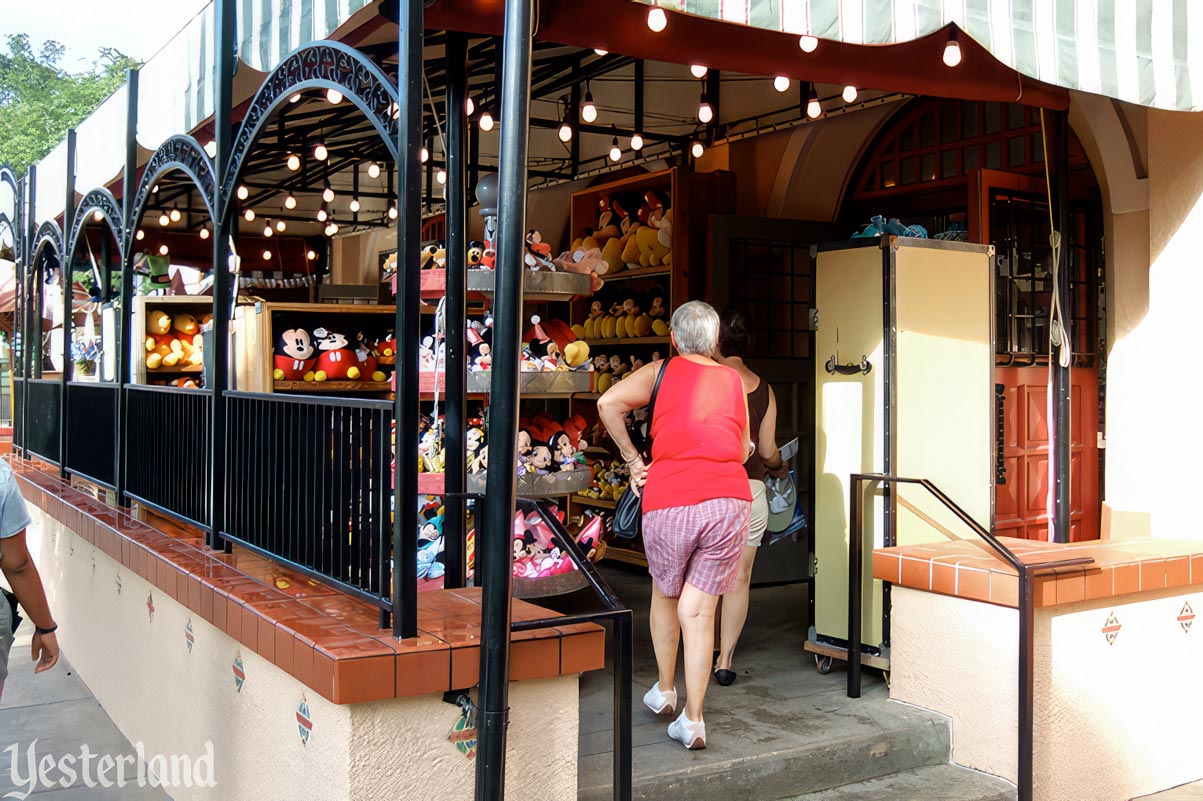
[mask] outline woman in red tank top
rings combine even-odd
[[[678,641],[684,637],[686,701],[679,717],[669,725],[668,734],[688,748],[706,747],[702,707],[710,672],[717,598],[731,589],[748,533],[751,495],[744,464],[751,451],[747,406],[740,374],[714,361],[719,331],[719,315],[707,304],[695,301],[681,305],[673,314],[670,337],[681,358],[649,364],[612,386],[598,401],[599,417],[630,467],[632,485],[642,491],[644,545],[653,584],[650,626],[659,672],[658,682],[644,695],[644,703],[657,714],[671,714],[678,709],[675,676]],[[659,372],[664,369],[650,426],[653,441],[651,465],[645,465],[627,432],[625,415],[648,404]]]

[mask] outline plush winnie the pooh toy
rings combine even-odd
[[[176,342],[176,338],[172,333],[172,318],[162,311],[156,309],[149,312],[147,316],[145,345],[146,357],[146,368],[153,370],[162,367],[174,367],[178,364],[182,354],[182,350],[178,345],[173,348]]]

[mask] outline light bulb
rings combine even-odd
[[[299,154],[292,153],[287,158],[287,166],[290,171],[296,171],[300,169],[301,161]]]
[[[621,160],[622,156],[622,152],[618,145],[617,136],[612,141],[612,147],[610,148],[609,155],[610,160],[614,162]]]
[[[296,103],[301,99],[302,95],[299,93],[294,93],[289,99],[289,103]]]
[[[812,35],[808,34],[805,34],[800,37],[799,44],[800,47],[803,52],[810,53],[814,52],[817,48],[818,44],[818,39]]]
[[[170,250],[166,244],[162,244],[159,248],[160,255],[166,256]]]
[[[388,216],[390,220],[395,220],[399,214],[395,205],[390,205],[388,212]]]
[[[644,145],[644,139],[640,133],[636,133],[632,135],[630,143],[631,149],[635,151],[640,151]]]
[[[703,94],[697,113],[698,120],[704,124],[706,124],[712,121],[714,116],[713,109],[704,95]]]
[[[93,213],[93,219],[97,222],[102,222],[104,219],[104,212],[98,209]]]
[[[286,222],[283,220],[279,220],[275,223],[275,227],[277,231],[283,233],[286,229]]]
[[[379,165],[374,162],[368,164],[367,172],[368,176],[374,179],[379,177],[381,171]]]
[[[358,213],[361,207],[361,205],[357,197],[353,198],[349,205],[349,208],[352,213]]]
[[[170,220],[174,222],[178,222],[182,217],[181,213],[177,208],[173,208],[169,214]]]
[[[158,193],[159,189],[159,186],[160,185],[157,184],[153,185],[152,190],[151,189],[152,194],[157,193]]]
[[[204,147],[205,152],[211,157],[213,157],[216,155],[217,147],[215,140],[209,140]]]
[[[426,147],[422,147],[420,150],[420,162],[424,164],[428,161],[430,156],[429,149]]]
[[[690,66],[690,71],[693,77],[700,79],[705,78],[708,71],[707,66],[694,64]]]
[[[703,145],[700,141],[695,140],[691,146],[691,152],[694,158],[700,158],[703,154],[705,149]]]
[[[254,221],[256,215],[254,209],[247,209],[244,214],[244,218],[249,222]]]
[[[333,105],[339,104],[343,99],[343,94],[335,89],[331,88],[327,90],[326,97],[329,103]]]
[[[208,228],[202,228],[199,233],[200,238],[203,240],[209,239],[210,235]]]
[[[160,226],[165,226],[169,225],[170,220],[168,214],[165,212],[163,212],[158,219]]]
[[[475,106],[474,102],[470,96],[466,100],[465,106],[466,116],[472,116],[475,110]]]
[[[325,161],[328,157],[328,149],[324,144],[320,142],[314,146],[313,152],[314,158],[319,161]]]
[[[271,250],[265,249],[262,254],[263,260],[267,261],[271,259],[272,255]]]
[[[240,185],[237,190],[237,196],[240,200],[244,200],[248,198],[249,194],[249,189],[244,185]]]
[[[271,225],[270,221],[268,221],[263,230],[263,237],[268,238],[273,237],[274,231]]]
[[[945,65],[951,68],[956,67],[962,62],[962,56],[956,34],[956,30],[954,28],[950,34],[949,40],[944,49],[943,54],[943,61]]]
[[[294,196],[290,193],[291,194],[287,195],[284,201],[284,207],[289,210],[293,209],[297,206],[297,202]]]
[[[328,236],[332,237],[338,232],[339,228],[337,224],[332,221],[327,224],[323,232]]]
[[[774,89],[781,94],[789,90],[790,84],[790,79],[785,76],[775,76],[773,83]]]
[[[667,17],[666,12],[661,8],[657,7],[653,7],[649,9],[647,17],[647,24],[650,30],[657,33],[664,31],[667,25]]]
[[[570,142],[573,136],[572,126],[567,121],[563,121],[559,127],[557,132],[559,140],[564,143]]]
[[[808,117],[811,119],[816,119],[822,115],[822,108],[820,103],[817,98],[812,96],[808,103],[806,112]]]
[[[144,230],[138,229],[135,235],[135,239],[138,241],[142,241],[145,237]]]
[[[601,48],[595,48],[594,51],[596,55],[600,57],[608,55],[609,51]]]
[[[311,249],[306,252],[307,260],[316,260],[317,255],[316,252]]]
[[[322,197],[325,202],[332,202],[335,198],[335,194],[330,186],[326,186],[323,191]]]
[[[842,95],[843,98],[846,103],[851,103],[855,102],[858,96],[858,92],[855,86],[851,85],[846,85],[843,90]]]
[[[588,123],[592,123],[597,119],[598,111],[592,97],[591,92],[586,92],[585,101],[581,108],[581,117],[584,122]]]
[[[487,109],[481,113],[479,124],[481,130],[486,132],[491,131],[494,127],[494,120],[491,114]]]
[[[324,203],[319,209],[316,214],[316,219],[320,222],[325,222],[328,217],[328,213]]]
[[[437,183],[441,185],[445,185],[447,180],[447,172],[443,169],[439,169],[436,174],[435,178]]]

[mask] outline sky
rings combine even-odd
[[[32,2],[5,0],[0,17],[0,39],[11,34],[25,33],[30,35],[35,53],[39,52],[43,41],[53,39],[64,45],[67,51],[59,66],[70,72],[90,70],[100,47],[113,47],[142,62],[150,58],[210,0],[122,0],[100,5],[94,0],[39,0]],[[103,7],[106,13],[97,13]]]

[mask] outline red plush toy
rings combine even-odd
[[[320,327],[313,330],[317,341],[317,348],[319,352],[314,377],[315,381],[340,380],[360,380],[361,372],[355,352],[350,347],[345,335]]]
[[[316,362],[315,351],[309,332],[301,327],[285,329],[278,335],[275,348],[273,377],[277,380],[314,380],[313,370]]]

